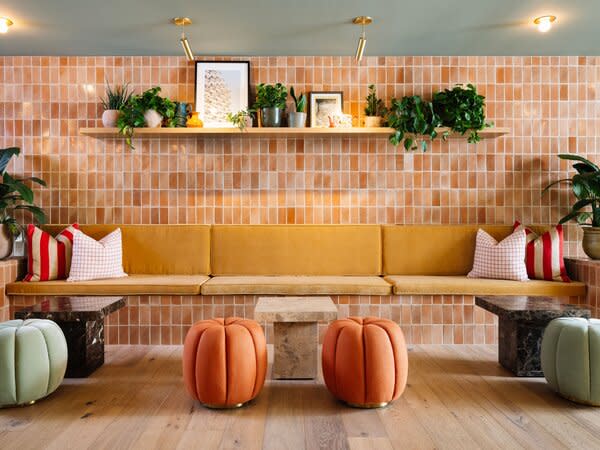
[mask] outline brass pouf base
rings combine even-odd
[[[24,408],[35,404],[36,402],[36,400],[34,400],[29,402],[20,404],[0,406],[0,409],[19,408]]]
[[[228,409],[235,409],[240,408],[246,404],[244,403],[239,403],[231,405],[215,405],[211,404],[201,403],[204,407],[211,409],[221,410]]]
[[[355,403],[345,402],[348,406],[355,408],[368,409],[372,409],[383,408],[389,405],[390,402],[373,403],[359,404]]]

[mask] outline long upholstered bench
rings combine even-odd
[[[98,240],[119,226],[123,234],[124,269],[130,275],[126,278],[85,282],[13,282],[6,286],[8,295],[288,295],[544,295],[566,297],[585,296],[586,286],[576,281],[571,283],[540,281],[517,282],[501,280],[468,279],[466,275],[472,266],[477,225],[214,225],[82,225],[81,230]],[[511,233],[511,226],[480,226],[499,240]],[[48,225],[45,229],[54,234],[63,229],[63,225]]]

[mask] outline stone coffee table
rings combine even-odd
[[[57,323],[64,333],[67,342],[68,352],[68,359],[65,377],[72,378],[78,378],[87,377],[104,363],[104,318],[111,313],[125,306],[125,298],[120,296],[114,297],[63,297],[49,296],[34,306],[26,308],[15,313],[15,319],[26,319],[35,318],[52,320]]]
[[[274,346],[273,379],[313,379],[317,377],[318,359],[318,343],[319,339],[318,326],[318,321],[329,321],[337,319],[337,309],[330,297],[260,297],[255,308],[254,319],[260,322],[274,322]]]
[[[576,305],[562,304],[555,299],[548,297],[514,296],[497,296],[492,297],[475,297],[475,304],[499,316],[499,334],[498,339],[499,361],[502,366],[512,371],[515,375],[525,377],[539,377],[543,376],[540,359],[541,343],[544,331],[549,322],[560,317],[577,317],[590,318],[590,310]]]

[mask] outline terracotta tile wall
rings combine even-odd
[[[0,322],[8,320],[11,318],[9,300],[5,293],[5,285],[16,280],[18,275],[20,261],[15,259],[10,259],[8,260],[0,261]]]
[[[194,100],[194,67],[180,57],[0,57],[0,147],[17,145],[23,148],[23,156],[11,169],[15,174],[35,175],[48,181],[49,188],[36,191],[41,205],[47,210],[53,223],[301,223],[512,223],[515,218],[527,223],[555,223],[568,207],[569,197],[565,189],[542,198],[539,191],[549,181],[565,176],[570,166],[554,156],[561,152],[575,152],[599,160],[598,90],[600,79],[599,57],[368,57],[359,68],[350,57],[268,57],[236,58],[251,61],[251,84],[281,82],[303,91],[343,90],[345,110],[360,124],[368,84],[374,83],[384,98],[418,93],[428,98],[437,90],[459,83],[473,82],[487,98],[488,119],[498,126],[511,128],[510,136],[471,145],[464,140],[435,141],[426,154],[407,153],[388,144],[385,138],[321,138],[297,139],[239,138],[136,140],[136,151],[128,151],[121,139],[95,139],[78,135],[79,127],[100,125],[101,107],[97,98],[104,93],[104,80],[114,83],[129,81],[137,91],[161,84],[165,94],[180,101]],[[408,307],[411,340],[439,342],[440,330],[444,342],[486,342],[488,319],[475,315],[473,322],[460,322],[472,313],[443,314],[442,322],[429,321],[428,298],[390,297],[384,309],[374,311],[390,317]],[[580,255],[577,226],[566,227],[566,255]],[[383,308],[379,298],[352,299],[357,308]],[[157,333],[140,327],[130,327],[127,340],[136,342],[135,333]],[[222,301],[207,297],[196,308],[211,308]],[[171,317],[174,335],[180,336],[177,314]],[[454,304],[453,297],[438,297],[438,302]],[[471,309],[472,297],[459,300]],[[424,323],[430,331],[415,331]],[[147,301],[170,302],[167,297]]]

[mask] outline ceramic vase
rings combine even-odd
[[[583,249],[586,255],[592,259],[596,260],[600,259],[600,227],[583,227],[584,234],[582,244]]]
[[[103,126],[107,128],[111,128],[116,127],[117,120],[119,116],[119,110],[105,110],[102,115],[102,120]]]
[[[204,126],[203,122],[200,118],[198,112],[192,112],[190,118],[187,120],[186,125],[189,128],[200,128]]]
[[[155,110],[149,109],[144,113],[144,117],[146,125],[149,128],[157,128],[161,127],[163,119],[162,115],[160,114]]]

